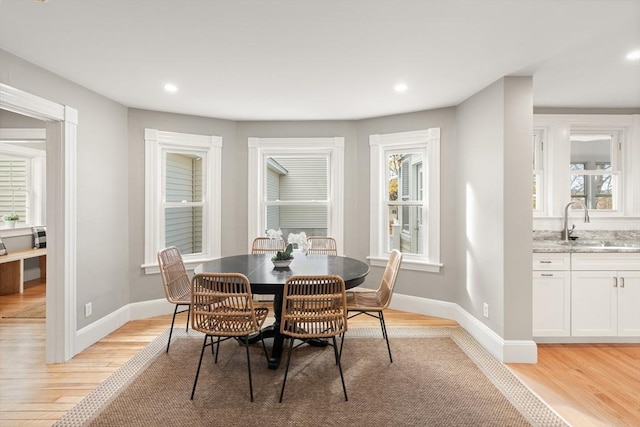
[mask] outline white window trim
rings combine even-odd
[[[184,264],[188,269],[192,269],[203,262],[221,257],[221,198],[222,182],[221,167],[222,137],[189,134],[161,131],[154,129],[145,129],[145,260],[142,266],[147,274],[159,273],[157,261],[157,253],[162,247],[164,228],[162,224],[163,219],[162,198],[162,179],[163,153],[167,151],[198,153],[206,155],[206,169],[204,173],[206,182],[204,195],[207,205],[203,228],[203,250],[201,254],[183,255]]]
[[[422,148],[426,149],[425,170],[423,177],[426,181],[423,187],[427,189],[426,212],[427,218],[426,222],[425,245],[426,251],[423,256],[404,254],[401,268],[408,270],[439,272],[443,265],[440,261],[440,128],[431,128],[426,130],[403,132],[399,133],[370,135],[369,141],[370,149],[370,171],[371,175],[370,212],[370,254],[368,258],[373,266],[385,267],[390,253],[386,251],[386,233],[383,233],[382,223],[386,217],[385,175],[386,165],[385,151],[391,149],[396,150]]]
[[[248,237],[247,247],[250,248],[255,237],[263,235],[265,230],[264,216],[260,213],[264,211],[265,188],[262,184],[265,171],[265,158],[280,154],[304,153],[313,154],[326,154],[330,156],[329,185],[330,214],[329,219],[329,233],[336,241],[338,253],[343,253],[344,213],[344,137],[276,138],[269,138],[249,137],[248,142]]]
[[[621,160],[622,179],[618,186],[620,211],[609,211],[599,212],[591,210],[590,215],[592,220],[590,224],[580,224],[581,229],[624,229],[636,227],[640,216],[640,168],[634,166],[640,163],[640,115],[566,114],[534,114],[534,128],[545,128],[545,177],[547,182],[546,188],[545,211],[546,215],[534,215],[534,229],[560,229],[564,208],[570,199],[570,188],[553,183],[569,182],[570,171],[567,164],[570,154],[569,138],[572,130],[580,132],[600,132],[604,130],[618,133],[622,147]]]
[[[547,166],[549,160],[548,155],[548,151],[547,136],[550,130],[546,127],[534,127],[534,134],[539,136],[538,146],[536,150],[539,161],[536,166],[539,168],[533,171],[533,175],[538,174],[541,181],[538,188],[539,192],[537,196],[538,209],[533,210],[533,217],[543,217],[548,215],[548,208],[547,195],[550,191],[549,184],[550,180],[548,177],[550,173]]]

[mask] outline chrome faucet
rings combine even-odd
[[[561,235],[561,240],[568,241],[571,233],[575,227],[575,223],[569,231],[568,220],[568,211],[570,206],[575,203],[580,205],[584,212],[584,222],[589,224],[590,220],[588,210],[582,202],[578,201],[571,201],[565,206],[564,213],[564,220],[563,229]]]

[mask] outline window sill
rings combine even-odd
[[[405,258],[402,261],[400,268],[402,270],[408,270],[428,272],[439,273],[441,268],[443,264],[436,263],[432,263],[424,261],[409,260]],[[370,261],[371,266],[382,267],[386,267],[388,261],[387,257],[370,256],[366,258]]]
[[[0,227],[0,237],[4,238],[24,236],[31,235],[33,234],[32,227],[31,225],[16,225],[16,228],[6,228]]]
[[[204,257],[202,258],[196,258],[185,260],[184,261],[185,268],[188,270],[194,270],[198,266],[203,263],[217,259],[213,257]],[[140,267],[144,269],[146,275],[155,274],[159,274],[160,272],[158,264],[154,263],[155,264],[144,264]]]

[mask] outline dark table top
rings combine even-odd
[[[305,255],[301,253],[295,253],[293,261],[288,268],[274,268],[271,260],[272,254],[251,254],[226,257],[204,263],[196,270],[202,272],[230,273],[235,272],[241,273],[247,276],[254,294],[274,294],[282,292],[285,281],[293,275],[337,275],[343,278],[347,289],[355,287],[363,283],[369,271],[368,264],[350,257],[323,255]]]

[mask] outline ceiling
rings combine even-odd
[[[386,1],[354,0],[236,1],[105,0],[0,0],[0,48],[127,106],[138,108],[236,120],[297,120],[360,119],[456,105],[503,76],[533,75],[534,106],[577,108],[640,108],[640,62],[624,58],[630,51],[640,49],[640,0],[400,0]],[[162,89],[168,81],[178,86],[177,93],[168,93]],[[400,94],[393,89],[398,82],[404,82],[409,88]]]

